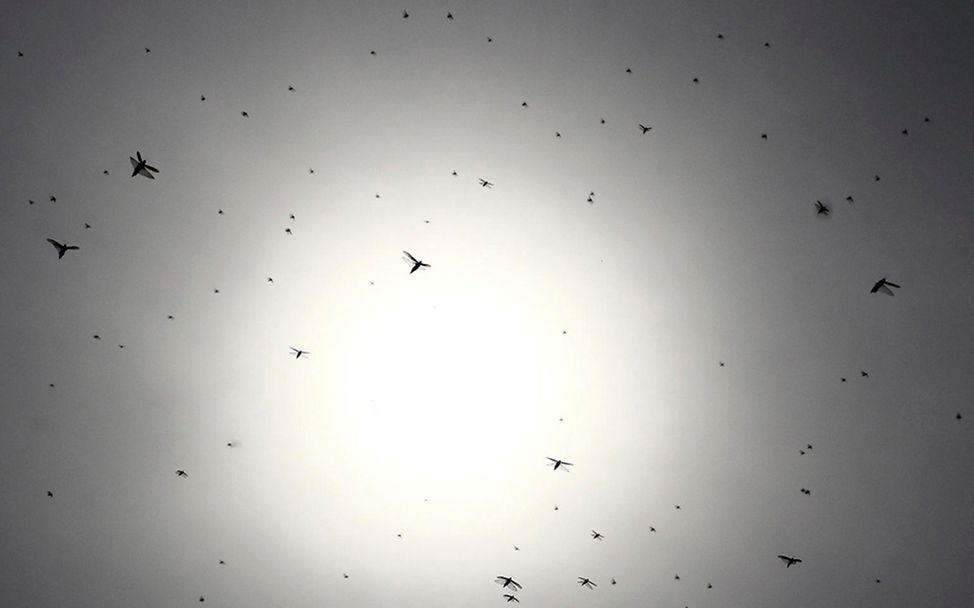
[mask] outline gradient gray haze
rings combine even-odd
[[[974,606],[974,407],[974,250],[974,9],[970,2],[315,2],[207,2],[5,2],[0,9],[0,251],[3,422],[0,435],[0,604],[37,607],[206,606],[497,606],[504,602],[495,575],[514,576],[523,607]],[[155,181],[128,175],[137,149],[161,170]],[[883,275],[902,286],[893,297],[868,292]],[[404,248],[433,266],[409,275]],[[59,260],[47,237],[80,246]],[[545,466],[547,455],[576,463],[566,474]],[[833,208],[829,218],[815,214],[816,199]],[[805,560],[786,570],[779,552]],[[599,583],[593,591],[575,584],[580,575]],[[312,352],[295,360],[289,346]]]

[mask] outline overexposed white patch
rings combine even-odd
[[[435,306],[427,297],[409,296],[382,305],[346,328],[349,347],[344,392],[353,402],[336,408],[326,417],[342,429],[339,449],[343,464],[356,472],[355,477],[368,486],[379,486],[408,495],[419,492],[474,498],[496,491],[491,481],[535,458],[540,413],[536,404],[543,399],[546,358],[532,338],[531,320],[518,315],[511,303],[472,294],[448,294],[438,293]]]

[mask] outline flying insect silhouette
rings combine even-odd
[[[147,164],[147,160],[142,157],[139,151],[137,151],[137,159],[130,157],[130,161],[133,167],[133,171],[130,177],[134,177],[140,174],[150,179],[155,179],[152,173],[159,173],[159,169]]]
[[[58,252],[58,259],[63,258],[66,252],[70,250],[77,250],[81,249],[78,246],[72,245],[63,244],[51,238],[45,239],[56,248]]]
[[[553,464],[553,470],[557,470],[560,468],[563,470],[568,471],[567,467],[573,466],[573,463],[563,461],[559,459],[554,459],[549,457],[545,457]]]
[[[802,560],[798,558],[779,554],[777,557],[786,563],[786,568],[790,568],[791,566],[802,562]]]
[[[889,281],[884,277],[876,282],[872,288],[870,289],[870,293],[875,293],[880,292],[893,297],[894,293],[889,287],[900,288],[901,286],[897,284],[893,283]]]
[[[495,582],[499,584],[504,588],[509,588],[516,592],[522,589],[522,585],[516,581],[512,577],[500,576],[495,577]]]
[[[413,265],[410,271],[410,275],[411,274],[420,269],[424,267],[431,267],[430,265],[422,261],[417,259],[407,251],[403,250],[403,253],[408,257],[408,261]]]

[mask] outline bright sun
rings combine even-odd
[[[340,429],[341,460],[355,471],[356,480],[381,487],[387,492],[398,486],[404,494],[416,488],[435,492],[448,487],[450,495],[472,498],[492,491],[491,477],[527,459],[537,459],[539,432],[548,413],[536,404],[545,401],[544,386],[552,374],[545,369],[547,357],[535,339],[537,320],[519,317],[514,302],[438,292],[435,307],[423,296],[400,299],[375,307],[346,329],[349,347],[345,364],[344,393],[353,402],[327,416],[330,425]]]

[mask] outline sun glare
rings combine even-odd
[[[451,495],[481,495],[492,491],[488,479],[536,450],[541,414],[532,405],[542,398],[545,358],[542,348],[530,338],[532,319],[519,317],[506,302],[465,295],[438,295],[435,307],[425,300],[396,301],[362,316],[350,331],[345,392],[353,402],[328,417],[343,430],[341,438],[343,460],[357,470],[360,480],[380,484],[393,477],[398,485],[434,489],[448,484]]]

